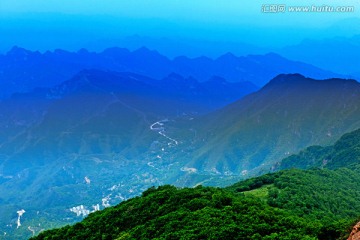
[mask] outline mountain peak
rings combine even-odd
[[[10,51],[7,52],[7,55],[17,56],[21,56],[28,55],[32,52],[30,51],[25,49],[17,46],[13,46]]]
[[[285,58],[280,55],[274,52],[270,52],[264,55],[265,56],[272,58],[276,58],[283,59]]]
[[[142,55],[153,54],[159,54],[158,52],[154,50],[150,50],[150,49],[144,46],[143,46],[139,48],[132,52],[134,53]]]
[[[291,81],[298,80],[303,80],[307,78],[301,74],[297,73],[292,73],[290,74],[280,74],[273,79],[273,81],[286,81],[293,80]]]
[[[76,52],[79,54],[88,54],[89,52],[87,49],[83,48],[80,49]]]
[[[300,74],[296,73],[292,74],[281,74],[277,76],[271,80],[270,81],[266,86],[290,83],[296,83],[303,82],[310,79]]]
[[[289,84],[299,84],[303,83],[316,82],[328,85],[329,86],[336,86],[349,85],[351,86],[355,84],[358,85],[358,81],[351,79],[333,78],[321,80],[318,80],[306,77],[300,74],[296,73],[294,74],[281,74],[272,79],[265,87],[268,86],[280,85]]]
[[[237,59],[237,58],[233,53],[229,52],[226,53],[217,58],[217,60],[227,61],[231,61],[235,59]]]

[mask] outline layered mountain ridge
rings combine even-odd
[[[224,78],[230,82],[251,82],[260,87],[267,83],[268,80],[281,73],[301,73],[307,76],[322,79],[333,77],[341,77],[341,75],[322,70],[314,66],[299,62],[287,60],[279,55],[272,53],[264,55],[251,55],[243,57],[238,57],[228,53],[215,59],[205,57],[191,58],[181,56],[171,60],[155,51],[150,50],[144,47],[132,52],[126,49],[120,48],[109,48],[100,53],[90,52],[83,48],[77,52],[68,52],[60,49],[52,52],[48,51],[44,53],[29,51],[25,49],[17,47],[13,47],[6,55],[0,55],[0,79],[2,79],[0,97],[7,97],[16,92],[26,92],[31,90],[36,87],[52,87],[61,83],[69,79],[78,72],[84,69],[91,69],[108,70],[122,72],[131,72],[157,79],[166,78],[169,74],[174,73],[187,77],[192,77],[201,82],[206,81],[214,76],[218,76]]]

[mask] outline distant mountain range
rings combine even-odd
[[[122,46],[131,50],[134,50],[144,46],[148,47],[150,49],[155,49],[163,55],[173,58],[183,55],[193,58],[200,56],[207,56],[211,58],[216,58],[227,52],[231,52],[238,56],[243,56],[251,54],[261,55],[269,52],[269,50],[258,46],[236,41],[231,42],[227,41],[219,41],[187,39],[182,39],[176,38],[176,39],[164,37],[165,38],[159,38],[137,35],[133,35],[122,38],[112,39],[105,38],[107,39],[96,40],[85,45],[86,49],[92,49],[96,51],[100,51],[109,46]]]
[[[279,55],[271,53],[264,55],[251,55],[244,57],[237,57],[230,53],[228,53],[216,59],[211,59],[206,57],[192,58],[181,56],[171,60],[155,51],[152,51],[144,47],[132,52],[126,49],[120,48],[109,48],[100,53],[89,52],[83,48],[77,52],[69,52],[61,50],[56,50],[52,52],[48,51],[44,53],[30,51],[18,47],[14,47],[4,55],[0,55],[0,96],[7,97],[16,92],[26,92],[38,87],[52,87],[60,83],[69,79],[78,72],[85,69],[91,69],[108,70],[122,72],[131,72],[157,79],[162,79],[173,73],[188,77],[194,78],[201,82],[206,81],[215,76],[223,78],[230,82],[250,82],[258,86],[263,86],[270,79],[281,73],[300,73],[309,77],[320,79],[343,76],[331,72],[322,70],[311,65],[299,62],[287,60]]]

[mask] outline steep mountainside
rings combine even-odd
[[[249,81],[258,86],[262,86],[270,79],[281,73],[301,73],[307,76],[322,79],[332,77],[340,77],[340,75],[325,71],[308,64],[288,60],[276,54],[258,55],[251,55],[244,57],[237,57],[229,53],[222,56],[214,60],[206,57],[193,58],[193,59],[182,56],[171,60],[155,51],[151,51],[145,47],[132,52],[126,49],[118,48],[110,48],[99,53],[89,52],[83,48],[77,52],[69,52],[61,50],[50,51],[44,53],[36,52],[32,52],[21,48],[15,47],[4,55],[0,55],[0,79],[2,79],[0,86],[0,97],[6,97],[15,92],[24,92],[29,91],[36,87],[51,87],[69,79],[78,72],[84,69],[93,69],[108,70],[124,72],[132,72],[158,79],[164,78],[173,72],[188,77],[193,77],[197,79],[201,82],[207,81],[214,76],[219,76],[226,79],[231,82],[244,82]]]
[[[309,147],[302,151],[298,154],[290,156],[284,159],[277,165],[277,169],[298,168],[305,169],[315,167],[323,167],[331,169],[342,167],[352,167],[358,169],[360,166],[360,129],[354,131],[344,135],[333,145],[324,147],[318,146],[313,146]]]
[[[359,203],[360,189],[357,183],[360,179],[357,173],[348,169],[340,169],[335,171],[327,170],[314,170],[310,171],[292,170],[263,176],[238,183],[226,189],[197,187],[190,189],[180,189],[170,186],[149,189],[143,193],[141,197],[133,198],[118,205],[90,215],[80,223],[62,228],[43,232],[38,236],[31,239],[62,239],[66,238],[79,239],[149,239],[160,238],[183,239],[305,239],[344,239],[348,233],[349,227],[359,215],[360,207]]]
[[[192,157],[187,166],[208,172],[230,174],[243,172],[245,175],[248,171],[259,167],[268,171],[275,162],[308,146],[319,144],[329,144],[334,142],[343,134],[360,127],[360,84],[353,80],[332,79],[323,81],[313,80],[297,74],[293,75],[280,75],[272,80],[267,85],[257,92],[249,95],[230,105],[218,111],[197,119],[197,136],[194,144],[198,147],[192,152]]]

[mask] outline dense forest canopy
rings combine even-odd
[[[251,179],[235,184],[225,189],[199,186],[195,188],[178,188],[168,185],[149,189],[140,196],[121,203],[117,206],[93,213],[81,222],[74,225],[43,232],[32,239],[136,239],[303,239],[335,239],[344,238],[355,221],[359,218],[360,208],[360,176],[350,169],[328,170],[313,169],[315,170],[288,170]]]

